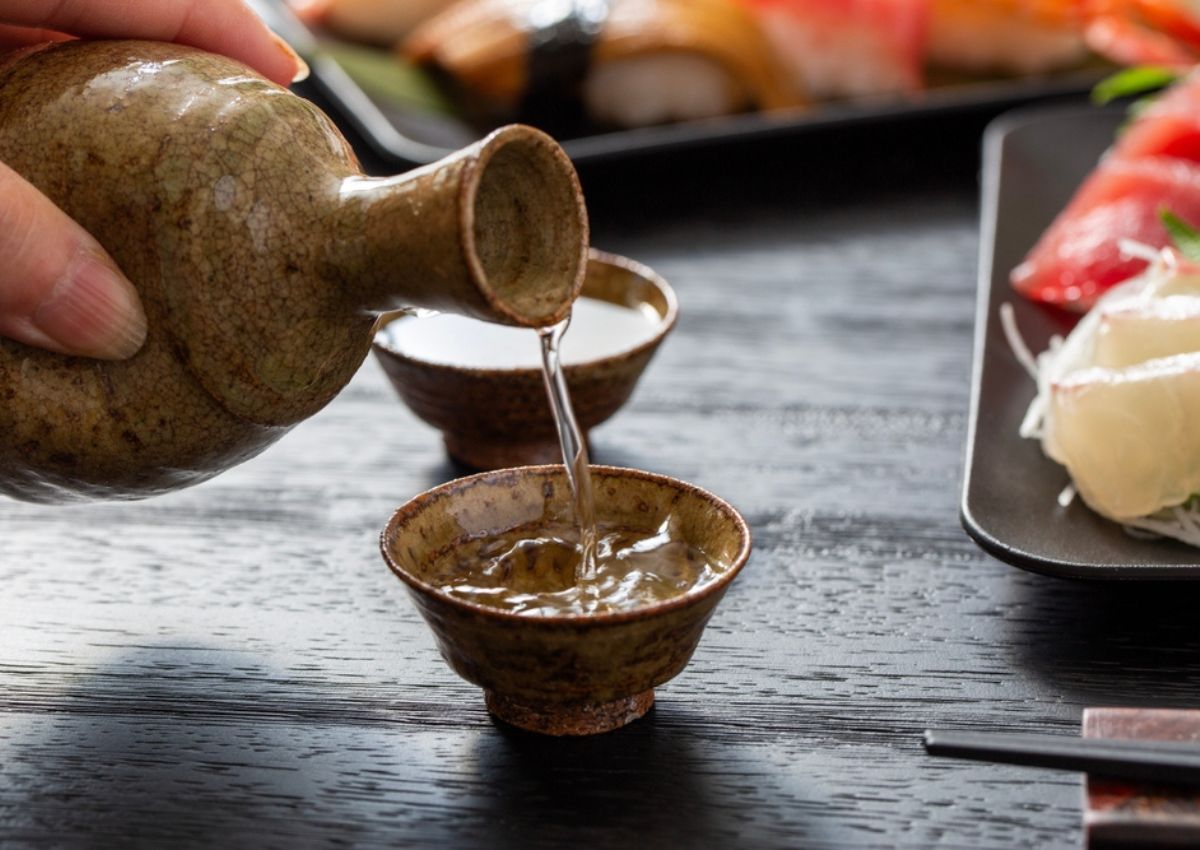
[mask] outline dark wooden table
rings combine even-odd
[[[597,245],[650,262],[677,286],[683,318],[626,411],[594,434],[595,460],[669,473],[709,488],[739,506],[753,527],[756,549],[683,675],[659,689],[657,709],[628,729],[589,740],[547,740],[512,731],[489,720],[479,693],[444,666],[424,625],[378,556],[376,535],[396,505],[457,473],[443,460],[437,437],[399,405],[373,361],[327,410],[258,459],[196,490],[137,504],[52,508],[0,503],[0,847],[488,847],[1071,848],[1080,842],[1079,776],[928,759],[919,738],[926,726],[1076,733],[1084,705],[1192,705],[1200,685],[1198,594],[1192,587],[1075,585],[1024,573],[985,556],[960,531],[957,510],[967,410],[977,247],[977,115],[923,125],[903,123],[642,161],[587,171]]]

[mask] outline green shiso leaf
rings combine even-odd
[[[1091,100],[1098,105],[1107,104],[1117,99],[1145,94],[1164,87],[1176,81],[1181,74],[1178,70],[1157,66],[1141,66],[1120,71],[1096,84],[1091,93]]]
[[[1179,251],[1189,260],[1200,262],[1200,231],[1168,209],[1162,209],[1159,214],[1161,220],[1171,240]]]

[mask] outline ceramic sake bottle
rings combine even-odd
[[[319,109],[232,61],[185,47],[145,42],[72,42],[43,47],[0,61],[0,157],[93,234],[139,289],[150,331],[143,349],[129,361],[107,362],[63,356],[0,339],[0,492],[22,499],[137,498],[194,484],[255,455],[301,420],[322,408],[346,383],[367,355],[376,314],[405,305],[434,308],[512,324],[539,326],[562,319],[578,292],[586,264],[587,222],[578,182],[570,162],[550,138],[528,127],[509,127],[437,164],[392,179],[365,178],[346,142]]]

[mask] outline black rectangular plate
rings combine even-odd
[[[1108,72],[1094,68],[1037,77],[976,82],[931,89],[915,100],[829,104],[810,111],[788,111],[736,115],[715,119],[633,129],[559,141],[576,164],[623,159],[645,154],[793,135],[891,120],[939,116],[952,113],[985,111],[991,115],[1030,101],[1069,97],[1086,92]],[[397,170],[431,163],[475,139],[462,136],[462,130],[417,114],[406,114],[373,101],[345,72],[337,62],[322,53],[316,38],[291,12],[285,0],[249,0],[262,17],[309,61],[313,73],[308,83],[335,112],[340,124],[351,127],[383,165]]]
[[[1036,387],[1013,355],[999,322],[1000,305],[1011,303],[1022,335],[1034,353],[1044,350],[1053,333],[1065,334],[1062,315],[1019,297],[1009,286],[1008,276],[1067,201],[1113,139],[1123,115],[1120,110],[1073,108],[1029,108],[999,118],[985,134],[979,286],[974,370],[961,516],[966,532],[987,552],[1018,567],[1061,577],[1130,580],[1200,579],[1200,550],[1173,541],[1132,537],[1120,526],[1093,513],[1077,497],[1066,509],[1057,505],[1057,496],[1070,481],[1064,469],[1044,455],[1038,441],[1019,438],[1018,429]]]

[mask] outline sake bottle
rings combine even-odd
[[[0,492],[31,501],[61,501],[79,498],[138,498],[194,484],[255,455],[300,421],[321,409],[348,381],[368,353],[377,314],[403,306],[434,308],[507,324],[541,327],[564,318],[578,292],[586,264],[587,220],[575,171],[554,140],[529,127],[506,127],[440,162],[394,178],[366,178],[344,138],[316,107],[233,61],[190,48],[148,41],[62,42],[0,59],[0,157],[94,235],[138,289],[150,326],[145,344],[133,358],[115,363],[67,356],[0,339]]]

